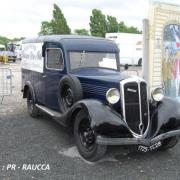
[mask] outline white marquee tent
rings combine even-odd
[[[5,46],[1,44],[0,43],[0,48],[5,48]]]

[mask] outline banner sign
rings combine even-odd
[[[42,47],[43,43],[28,43],[26,44],[22,44],[22,58],[21,65],[23,69],[25,69],[35,71],[42,73],[43,73],[43,62],[42,51]]]

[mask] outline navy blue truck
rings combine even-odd
[[[36,119],[43,112],[50,116],[62,125],[73,129],[74,136],[77,147],[82,157],[89,161],[95,161],[103,157],[106,151],[108,145],[137,145],[138,149],[145,152],[152,150],[166,150],[176,145],[178,141],[180,133],[180,103],[163,95],[163,89],[159,87],[153,89],[152,93],[148,93],[147,83],[142,78],[123,75],[120,71],[119,67],[119,50],[117,46],[113,41],[102,38],[87,36],[59,35],[53,35],[49,36],[43,36],[32,39],[25,39],[22,46],[22,84],[23,98],[27,98],[27,106],[29,114]]]

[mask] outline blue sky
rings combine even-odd
[[[56,3],[62,10],[67,20],[68,24],[72,30],[79,28],[84,28],[89,29],[89,18],[91,14],[91,10],[94,8],[100,9],[105,14],[111,15],[117,17],[117,21],[124,21],[128,25],[135,26],[142,30],[142,19],[147,17],[148,13],[148,8],[149,0],[87,0],[32,0],[28,1],[22,0],[0,0],[0,35],[10,37],[18,37],[25,36],[23,37],[35,36],[40,30],[41,22],[45,20],[50,20],[52,16],[53,3]],[[180,4],[180,0],[165,0],[161,2],[168,2],[173,3]]]

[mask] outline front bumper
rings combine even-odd
[[[108,138],[100,136],[97,136],[96,142],[98,143],[96,144],[107,145],[139,145],[150,146],[158,142],[167,138],[178,136],[180,136],[180,129],[178,130],[176,130],[161,134],[151,139],[141,138]]]

